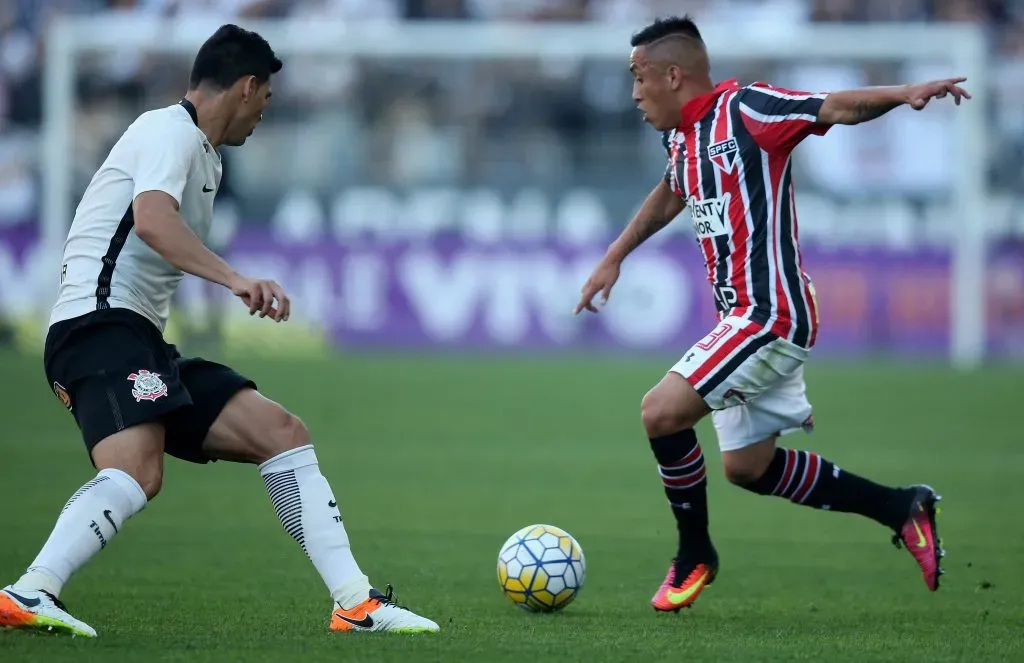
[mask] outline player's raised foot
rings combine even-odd
[[[16,590],[9,586],[0,591],[0,628],[9,629],[23,629],[93,638],[97,636],[96,631],[88,625],[70,615],[62,602],[48,592],[36,590]]]
[[[944,573],[939,563],[945,554],[937,531],[936,518],[938,511],[936,504],[942,499],[932,488],[926,485],[911,486],[914,493],[908,518],[898,532],[894,534],[892,541],[899,549],[901,542],[912,555],[920,568],[926,585],[932,591],[939,589],[939,578]]]
[[[677,612],[681,609],[690,607],[704,590],[712,584],[718,572],[718,557],[713,548],[708,554],[699,556],[680,555],[673,559],[665,579],[650,602],[656,611]]]
[[[434,622],[419,615],[404,607],[400,606],[394,598],[392,586],[388,585],[385,594],[371,588],[368,599],[350,609],[345,609],[337,603],[329,626],[331,631],[360,632],[425,633],[440,631],[439,626]]]

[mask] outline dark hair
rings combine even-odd
[[[277,58],[269,44],[261,35],[232,24],[222,25],[202,46],[197,53],[190,75],[189,86],[192,90],[203,84],[211,85],[219,89],[227,89],[242,77],[253,75],[261,82],[269,80],[271,74],[279,73],[283,63]]]
[[[679,35],[694,39],[703,44],[703,40],[695,23],[687,14],[681,17],[674,16],[658,19],[640,30],[633,35],[630,43],[632,47],[647,45],[668,36]]]

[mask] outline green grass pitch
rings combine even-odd
[[[789,445],[817,450],[842,467],[887,483],[930,482],[945,498],[939,527],[949,552],[941,591],[928,593],[908,553],[892,548],[887,530],[856,516],[818,512],[740,491],[724,482],[710,425],[700,427],[709,465],[712,529],[723,561],[719,579],[690,612],[657,615],[648,604],[673,552],[673,525],[639,421],[639,400],[672,360],[423,357],[390,355],[311,361],[239,360],[236,365],[309,423],[323,470],[335,489],[357,557],[376,584],[393,583],[401,601],[440,622],[443,632],[432,636],[339,636],[326,631],[332,603],[309,562],[279,526],[255,468],[221,463],[203,468],[168,459],[164,490],[62,594],[72,612],[98,629],[98,641],[0,632],[0,661],[188,662],[493,661],[995,661],[1024,661],[1024,407],[1024,371],[997,367],[964,376],[943,368],[877,363],[845,366],[812,362],[807,375],[818,428],[815,435],[787,437]],[[44,540],[63,503],[92,474],[72,420],[47,390],[38,358],[3,354],[0,359],[4,427],[0,471],[0,584],[16,579]],[[576,602],[559,615],[526,615],[501,596],[494,574],[498,547],[517,528],[537,521],[560,525],[578,538],[589,560],[586,584]]]

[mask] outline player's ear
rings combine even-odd
[[[248,103],[256,99],[257,90],[260,86],[259,80],[254,75],[250,75],[244,78],[242,93],[243,102]]]
[[[665,74],[670,87],[674,91],[680,89],[683,84],[683,73],[682,68],[671,63],[666,69]]]

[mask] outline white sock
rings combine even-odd
[[[345,608],[353,607],[368,597],[370,585],[353,556],[348,535],[330,485],[320,472],[317,457],[311,444],[278,455],[259,466],[276,512],[286,530],[301,546],[313,563],[334,599]]]
[[[24,575],[12,586],[16,589],[29,590],[43,590],[57,596],[73,574],[110,542],[126,521],[145,507],[148,502],[142,488],[129,474],[116,469],[105,469],[75,492],[64,507],[47,541]]]

